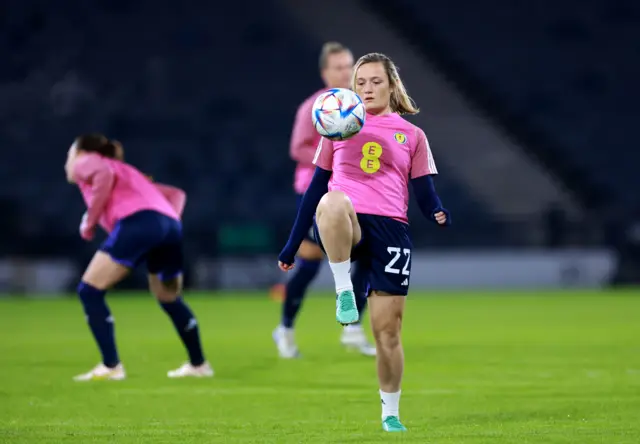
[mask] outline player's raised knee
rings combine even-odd
[[[323,196],[320,201],[317,208],[317,213],[320,217],[321,213],[339,213],[343,212],[347,213],[352,209],[352,205],[351,201],[347,195],[341,191],[330,191]]]

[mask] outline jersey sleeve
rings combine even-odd
[[[323,137],[322,137],[318,145],[313,162],[314,165],[328,171],[333,171],[333,153],[334,149],[332,141]]]
[[[155,186],[170,204],[176,213],[181,217],[185,207],[186,203],[186,193],[182,189],[175,187],[159,183],[154,183]]]
[[[417,132],[416,148],[411,159],[411,177],[412,179],[427,175],[438,174],[437,168],[427,139],[425,133],[419,128]]]
[[[290,157],[296,162],[304,164],[312,164],[315,147],[315,141],[318,134],[314,128],[312,123],[311,114],[313,102],[309,100],[300,106],[297,112],[292,132],[290,143]]]
[[[88,155],[77,160],[73,169],[73,176],[75,180],[90,183],[92,188],[91,199],[88,203],[86,224],[90,227],[96,226],[105,208],[112,191],[115,175],[109,164],[103,160],[100,156]]]

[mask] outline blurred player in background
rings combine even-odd
[[[450,224],[450,218],[436,193],[432,177],[437,171],[424,131],[401,118],[400,114],[416,114],[418,109],[408,95],[392,61],[385,55],[374,53],[363,56],[356,64],[352,86],[363,100],[367,112],[366,123],[360,133],[349,140],[337,142],[322,138],[313,161],[317,167],[312,180],[302,202],[288,242],[280,255],[279,266],[285,271],[293,268],[294,256],[305,234],[312,226],[328,258],[334,277],[337,295],[336,318],[342,324],[354,322],[358,317],[350,271],[352,258],[367,270],[367,276],[371,323],[376,342],[378,375],[382,408],[382,426],[385,431],[396,432],[406,431],[399,418],[399,405],[404,359],[401,337],[401,327],[410,276],[412,247],[407,216],[410,181],[414,189],[417,201],[424,215],[441,226]]]
[[[313,126],[311,116],[313,103],[320,94],[330,88],[349,88],[353,69],[353,56],[349,49],[337,42],[329,42],[323,46],[319,61],[320,74],[326,87],[307,98],[298,109],[293,127],[290,145],[290,156],[297,164],[294,180],[294,187],[299,204],[314,174],[313,156],[320,140],[320,136]],[[303,240],[297,253],[296,270],[284,287],[281,323],[272,334],[281,358],[296,358],[299,354],[294,335],[294,324],[309,285],[317,275],[324,257],[323,252],[309,232]],[[340,342],[345,346],[359,350],[363,355],[375,356],[375,348],[368,341],[360,324],[345,326]],[[353,279],[355,283],[358,310],[362,314],[366,306],[365,283],[360,273],[355,268]]]
[[[123,147],[99,134],[90,134],[78,137],[69,149],[65,169],[68,181],[77,184],[87,205],[87,209],[80,226],[80,236],[87,241],[93,240],[97,224],[101,225],[109,235],[89,264],[78,287],[78,293],[90,328],[102,355],[102,362],[88,372],[75,377],[75,381],[102,380],[121,380],[127,376],[117,352],[114,330],[114,320],[105,301],[106,291],[126,277],[133,268],[146,260],[150,290],[172,321],[188,353],[189,362],[167,374],[171,378],[213,376],[213,371],[205,359],[201,346],[198,324],[194,315],[181,297],[183,264],[181,215],[186,201],[186,194],[178,188],[153,183],[135,168],[125,163]]]

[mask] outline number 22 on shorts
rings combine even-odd
[[[385,267],[384,271],[391,274],[401,274],[407,276],[410,274],[409,268],[411,254],[411,250],[407,248],[402,249],[398,247],[388,247],[387,250],[392,256],[391,260],[388,263]],[[400,261],[401,256],[405,257],[404,265],[402,269],[398,268],[401,265],[397,263]]]

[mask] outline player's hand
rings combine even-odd
[[[294,268],[295,256],[297,251],[297,247],[295,250],[287,243],[281,252],[278,257],[278,265],[281,270],[286,272]]]
[[[79,229],[80,236],[86,241],[91,241],[95,234],[95,226],[89,226],[87,222],[88,216],[87,212],[85,212],[82,218],[81,223]]]
[[[432,216],[434,221],[438,224],[442,226],[447,226],[451,225],[451,219],[449,211],[443,208],[440,208],[435,210]]]
[[[292,270],[295,266],[295,264],[286,264],[281,261],[278,261],[278,265],[281,270],[286,272]]]

